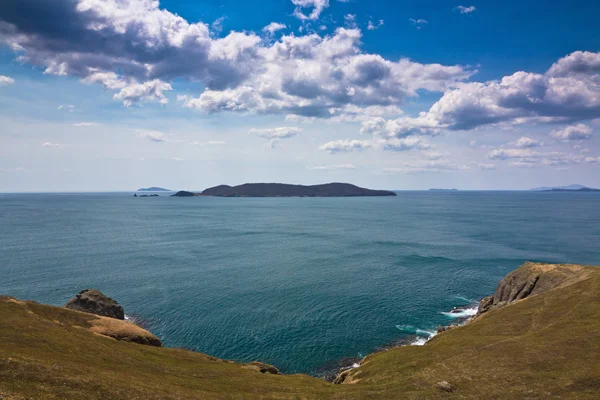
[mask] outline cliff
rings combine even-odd
[[[406,346],[368,355],[358,368],[347,371],[338,386],[306,375],[281,375],[272,367],[261,363],[239,364],[184,350],[139,345],[105,336],[91,330],[95,317],[125,323],[119,320],[5,297],[0,298],[0,399],[246,399],[491,399],[597,399],[600,383],[600,268],[575,265],[554,265],[529,263],[504,278],[494,296],[493,306],[469,323],[442,333],[423,346]]]

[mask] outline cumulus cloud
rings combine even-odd
[[[437,64],[422,64],[405,59],[390,61],[378,55],[363,53],[360,48],[362,34],[359,29],[338,28],[331,34],[284,35],[276,41],[266,40],[251,32],[231,32],[223,38],[214,38],[209,25],[202,22],[192,23],[160,7],[159,2],[152,0],[55,0],[49,7],[39,7],[39,0],[6,0],[0,19],[0,41],[18,51],[18,61],[41,67],[48,74],[78,77],[85,83],[102,85],[127,106],[144,101],[168,103],[167,93],[173,89],[170,82],[176,79],[200,81],[206,89],[199,97],[178,96],[183,105],[207,112],[233,111],[237,112],[293,114],[308,117],[333,118],[349,105],[364,107],[401,105],[404,100],[422,90],[442,92],[469,78],[475,72],[461,66],[444,66]],[[316,19],[329,4],[328,0],[293,0],[298,15],[308,20]],[[263,29],[270,35],[281,29],[283,24],[273,23]],[[310,8],[310,15],[302,13]]]
[[[473,72],[459,66],[444,66],[437,64],[421,64],[405,59],[393,62],[378,55],[360,53],[359,45],[362,35],[359,29],[338,28],[333,35],[322,37],[316,34],[297,37],[293,35],[284,36],[270,47],[261,49],[260,54],[264,59],[264,70],[237,87],[223,90],[206,90],[197,98],[186,96],[178,98],[185,106],[211,113],[225,111],[259,113],[282,113],[312,118],[338,118],[351,108],[354,112],[371,107],[397,107],[406,97],[417,96],[417,90],[443,91],[468,78]]]
[[[351,170],[357,168],[352,164],[339,164],[335,165],[329,165],[311,166],[307,166],[307,169],[316,170],[329,170],[327,171],[334,170]]]
[[[469,14],[477,10],[475,6],[464,6],[461,5],[456,7],[456,9],[462,14]]]
[[[143,139],[146,139],[152,142],[158,143],[162,143],[167,141],[166,135],[163,132],[147,130],[140,130],[136,132],[136,136]]]
[[[513,142],[511,142],[508,144],[517,148],[529,148],[538,147],[542,145],[542,143],[536,140],[532,139],[528,137],[522,137],[517,140]]]
[[[262,28],[262,31],[267,33],[271,35],[274,35],[277,31],[282,30],[287,28],[288,27],[284,24],[275,22],[272,22],[266,26]]]
[[[393,138],[369,140],[340,140],[328,142],[319,148],[332,154],[344,152],[348,152],[361,151],[370,148],[376,148],[391,151],[406,151],[415,149],[420,150],[426,150],[432,148],[431,144],[422,137],[416,136],[407,136],[409,137],[397,138]]]
[[[590,139],[592,135],[592,129],[588,126],[584,124],[577,124],[575,125],[568,126],[561,129],[556,129],[552,131],[551,136],[556,139],[565,142]]]
[[[502,123],[509,124],[570,122],[596,118],[600,118],[600,76],[598,70],[600,63],[600,53],[576,52],[558,60],[545,74],[531,73],[520,71],[499,80],[484,83],[474,82],[460,84],[446,91],[440,99],[426,112],[421,113],[417,118],[404,119],[404,124],[419,124],[426,120],[430,125],[449,130],[469,130],[485,125]]]
[[[15,80],[12,78],[7,76],[1,75],[0,76],[0,86],[5,86],[10,85],[15,83]]]
[[[331,154],[345,152],[360,151],[372,147],[372,143],[370,141],[352,140],[338,140],[329,142],[320,147],[320,149],[328,152]]]
[[[303,21],[310,20],[317,20],[322,12],[325,8],[329,7],[329,0],[290,0],[296,7],[294,11],[293,15]],[[303,8],[311,8],[312,10],[309,15],[304,14]]]

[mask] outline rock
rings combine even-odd
[[[528,262],[518,269],[508,274],[499,284],[494,294],[481,300],[476,317],[489,311],[501,307],[537,294],[543,293],[549,290],[574,283],[585,278],[586,274],[581,266],[566,264],[543,264]]]
[[[114,300],[106,296],[96,289],[84,289],[66,303],[64,307],[69,309],[117,319],[124,320],[124,309]]]
[[[279,374],[279,370],[275,367],[271,365],[264,363],[255,361],[248,364],[252,368],[257,370],[262,373],[277,374]]]
[[[442,381],[435,384],[435,385],[437,388],[446,392],[452,392],[456,390],[456,388],[448,382],[446,381]]]
[[[437,333],[439,333],[437,334],[445,332],[448,329],[445,326],[439,325],[437,329]]]
[[[348,376],[351,370],[352,369],[347,369],[338,374],[334,381],[332,382],[335,384],[340,384],[344,383],[344,382]]]

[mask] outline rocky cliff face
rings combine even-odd
[[[535,295],[543,293],[549,290],[574,283],[588,276],[582,266],[567,264],[543,264],[528,262],[518,269],[508,274],[499,284],[494,294],[483,299],[479,305],[477,316],[492,310],[526,298]]]
[[[65,307],[73,310],[85,312],[101,316],[124,320],[124,309],[114,300],[106,296],[96,289],[84,289],[66,303]]]

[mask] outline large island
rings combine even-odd
[[[395,192],[383,190],[372,190],[345,183],[332,183],[308,186],[276,183],[248,183],[236,186],[221,185],[207,189],[200,193],[195,193],[187,191],[180,191],[172,196],[178,197],[205,196],[232,197],[347,197],[370,196],[396,196]]]

